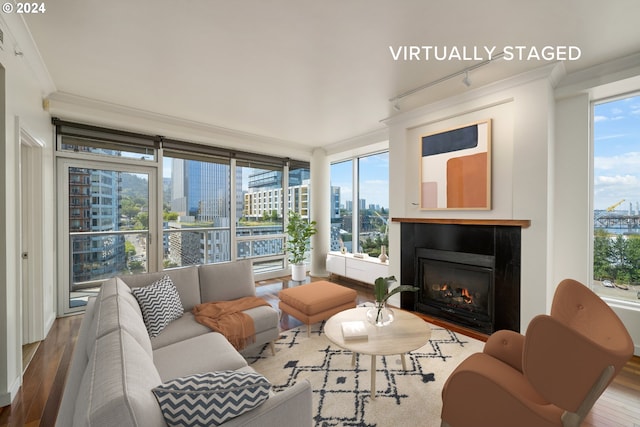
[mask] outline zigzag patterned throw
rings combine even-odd
[[[207,426],[217,426],[262,404],[269,396],[270,384],[266,378],[257,373],[237,371],[217,371],[180,378],[169,381],[153,389],[168,427]]]
[[[184,311],[178,292],[170,277],[166,274],[163,278],[148,286],[132,288],[132,292],[139,304],[143,315],[144,322],[150,337],[156,337],[171,322],[179,318],[183,315]]]

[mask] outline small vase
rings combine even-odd
[[[367,320],[372,324],[379,327],[389,325],[394,319],[394,314],[391,309],[386,307],[386,302],[376,302],[374,307],[369,308],[366,314]]]
[[[387,255],[386,254],[386,247],[387,246],[383,245],[381,247],[381,252],[378,258],[383,263],[385,263],[388,259]]]

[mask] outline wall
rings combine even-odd
[[[4,69],[4,79],[3,126],[0,133],[0,171],[0,195],[2,199],[0,206],[0,240],[2,247],[0,251],[0,300],[4,306],[0,309],[0,406],[10,404],[21,383],[22,359],[21,261],[20,224],[20,127],[42,145],[44,191],[46,195],[41,212],[54,212],[53,195],[53,161],[52,136],[49,116],[42,110],[42,99],[47,90],[40,74],[34,71],[32,60],[39,61],[39,56],[28,47],[20,18],[15,15],[3,15],[0,24],[4,32],[4,47],[0,52],[0,64]],[[39,325],[43,338],[55,317],[54,304],[55,250],[53,230],[55,218],[42,215],[43,229],[48,231],[42,237],[43,250],[42,277],[46,279],[39,290],[43,298],[43,321],[50,323]]]
[[[545,67],[490,87],[477,89],[456,97],[389,119],[390,135],[390,188],[406,188],[404,192],[391,192],[390,211],[392,217],[431,218],[531,219],[531,226],[522,231],[521,330],[525,330],[532,316],[547,310],[549,297],[553,290],[552,282],[545,272],[550,270],[549,249],[550,225],[548,219],[550,188],[550,165],[552,161],[549,148],[553,142],[552,130],[553,102],[552,84],[557,67]],[[492,209],[481,211],[444,210],[424,211],[419,209],[419,143],[421,135],[463,125],[492,118]],[[390,232],[390,245],[393,253],[400,253],[399,225],[394,223]],[[399,275],[399,264],[391,259],[392,274]]]

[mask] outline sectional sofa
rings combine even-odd
[[[186,267],[165,272],[123,276],[111,279],[104,283],[97,297],[90,300],[81,325],[56,424],[60,427],[79,426],[165,426],[165,406],[161,407],[155,393],[160,385],[205,373],[215,376],[219,373],[250,379],[260,377],[224,336],[197,322],[191,311],[195,305],[209,301],[226,301],[255,295],[255,284],[250,260],[238,262]],[[274,426],[293,425],[303,427],[312,425],[311,388],[306,380],[278,393],[268,392],[264,401],[254,408],[243,406],[244,402],[233,402],[235,406],[245,408],[220,424],[226,426]],[[170,323],[156,336],[151,338],[138,301],[131,290],[156,283],[166,275],[170,278],[182,303],[184,314]],[[251,347],[273,343],[279,335],[277,311],[270,306],[260,306],[246,311],[254,321],[256,341]],[[210,409],[216,402],[209,401],[204,409]],[[185,421],[187,426],[192,415],[187,415]]]

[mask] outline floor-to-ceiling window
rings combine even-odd
[[[252,260],[257,278],[286,274],[284,219],[291,208],[309,217],[309,163],[305,162],[220,148],[62,121],[54,119],[57,135],[58,206],[59,238],[61,314],[82,311],[89,296],[96,294],[104,281],[114,276],[247,258]]]
[[[237,174],[236,185],[236,203],[238,207],[236,218],[237,258],[254,258],[254,264],[261,271],[270,271],[284,269],[284,215],[285,210],[284,173],[283,165],[270,165],[265,163],[255,162],[238,161],[236,165]]]
[[[372,256],[379,256],[383,245],[388,248],[389,164],[389,156],[387,152],[358,157],[358,235],[359,251]]]
[[[640,93],[594,103],[593,110],[593,218],[594,229],[593,252],[593,287],[598,294],[611,298],[640,302]]]
[[[155,153],[150,140],[146,146],[133,147],[116,141],[106,141],[102,133],[85,132],[81,129],[73,130],[64,126],[59,131],[58,151],[59,155],[57,164],[60,200],[58,209],[61,264],[60,262],[62,311],[66,313],[83,310],[89,296],[95,295],[103,281],[113,276],[145,272],[155,267],[154,259],[149,257],[154,221],[149,220],[155,216],[155,197],[153,193],[156,169],[148,166],[155,160]]]
[[[379,256],[381,251],[381,246],[388,246],[388,232],[389,164],[388,151],[358,156],[354,158],[332,163],[330,168],[331,180],[331,244],[330,249],[334,251],[339,250],[344,247],[347,252],[364,253],[370,256]]]
[[[201,155],[196,158],[180,152],[165,152],[163,159],[163,267],[167,268],[221,262],[231,260],[231,167],[229,159],[220,159]]]
[[[354,160],[347,160],[331,164],[330,170],[331,188],[331,229],[330,250],[334,251],[343,249],[348,252],[354,252],[352,243],[353,237],[353,179],[354,175],[353,170]]]

